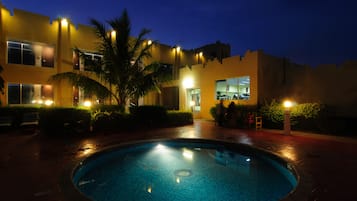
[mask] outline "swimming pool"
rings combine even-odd
[[[147,200],[194,201],[199,200],[212,201],[223,200],[227,201],[231,200],[237,201],[262,200],[266,201],[280,200],[294,190],[297,184],[297,179],[294,169],[285,161],[271,153],[245,145],[211,140],[178,139],[174,140],[147,141],[118,146],[95,154],[86,159],[78,165],[73,173],[72,181],[78,190],[88,198],[96,201],[133,200],[138,201]]]

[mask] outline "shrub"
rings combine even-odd
[[[226,112],[225,119],[223,124],[224,126],[233,127],[244,128],[249,127],[248,122],[248,116],[250,113],[254,115],[258,114],[257,113],[257,107],[253,105],[242,105],[236,104],[238,105],[234,105],[233,112],[233,114],[229,114],[229,116]],[[210,110],[210,114],[211,114],[215,121],[217,121],[218,117],[217,116],[217,112],[218,103],[216,106],[211,108]],[[225,111],[228,111],[228,108],[224,108]]]
[[[133,115],[133,119],[140,125],[146,127],[156,127],[160,125],[165,125],[167,122],[167,111],[165,107],[161,106],[155,106],[143,105],[145,106],[132,107],[130,110],[131,114]]]
[[[167,126],[181,126],[191,124],[193,124],[193,116],[191,112],[186,112],[172,111],[168,111],[167,116]]]
[[[123,106],[117,105],[105,105],[99,104],[101,105],[96,105],[91,108],[91,111],[94,112],[116,112],[123,113],[125,112],[125,108]]]
[[[291,125],[297,128],[301,127],[305,123],[312,122],[320,116],[320,113],[323,107],[321,104],[315,103],[304,103],[302,104],[298,104],[291,108],[290,117],[291,121]],[[265,105],[261,107],[260,112],[262,114],[264,121],[264,127],[277,128],[282,128],[284,119],[284,108],[281,103],[274,100],[270,103],[265,103]]]
[[[188,112],[169,111],[163,110],[163,108],[159,106],[140,106],[135,108],[131,108],[131,114],[122,113],[116,112],[100,112],[96,113],[93,119],[93,129],[95,132],[99,132],[103,131],[108,132],[118,132],[130,130],[137,130],[141,129],[162,127],[187,125],[193,123],[193,118],[192,113]]]
[[[134,128],[135,125],[133,120],[132,115],[118,112],[110,112],[112,113],[106,112],[100,112],[98,113],[97,113],[93,120],[93,131],[98,132],[104,131],[107,132],[115,132],[128,130]]]
[[[88,110],[72,108],[44,108],[40,110],[40,132],[47,135],[58,135],[73,134],[77,134],[89,132],[90,128],[91,116]]]
[[[11,126],[12,128],[16,128],[20,127],[21,122],[22,124],[24,114],[28,113],[39,112],[40,108],[38,107],[32,107],[16,106],[12,106],[10,107],[0,107],[0,116],[3,117],[10,118],[11,120]]]

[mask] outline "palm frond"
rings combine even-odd
[[[76,86],[82,88],[86,94],[91,95],[95,95],[101,98],[106,98],[112,95],[116,96],[108,89],[108,88],[101,83],[91,78],[90,77],[88,73],[87,73],[65,72],[64,73],[60,73],[52,76],[49,80],[49,82],[55,82],[59,83],[61,81],[66,80],[70,82],[73,86]]]

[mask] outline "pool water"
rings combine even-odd
[[[213,201],[238,201],[279,200],[283,198],[293,190],[297,184],[296,178],[286,164],[258,151],[248,147],[239,148],[244,145],[227,146],[223,143],[213,142],[188,142],[182,141],[168,141],[140,143],[112,149],[88,158],[76,168],[73,177],[74,184],[87,198],[97,201],[133,200],[138,201],[148,200],[161,201],[194,201],[198,200]]]

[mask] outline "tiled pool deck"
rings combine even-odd
[[[215,139],[247,144],[267,150],[277,154],[294,164],[301,178],[301,183],[293,194],[285,200],[301,201],[305,200],[318,201],[357,201],[357,139],[351,139],[310,134],[293,131],[291,135],[283,135],[281,131],[269,130],[241,130],[216,127],[212,121],[196,120],[194,125],[174,128],[168,128],[150,131],[130,133],[98,135],[78,139],[50,139],[30,132],[20,133],[10,133],[0,134],[0,177],[1,189],[0,200],[9,201],[20,201],[45,200],[53,201],[72,200],[70,194],[63,184],[64,178],[69,178],[69,172],[78,162],[94,152],[116,144],[138,140],[170,138],[200,138]]]

